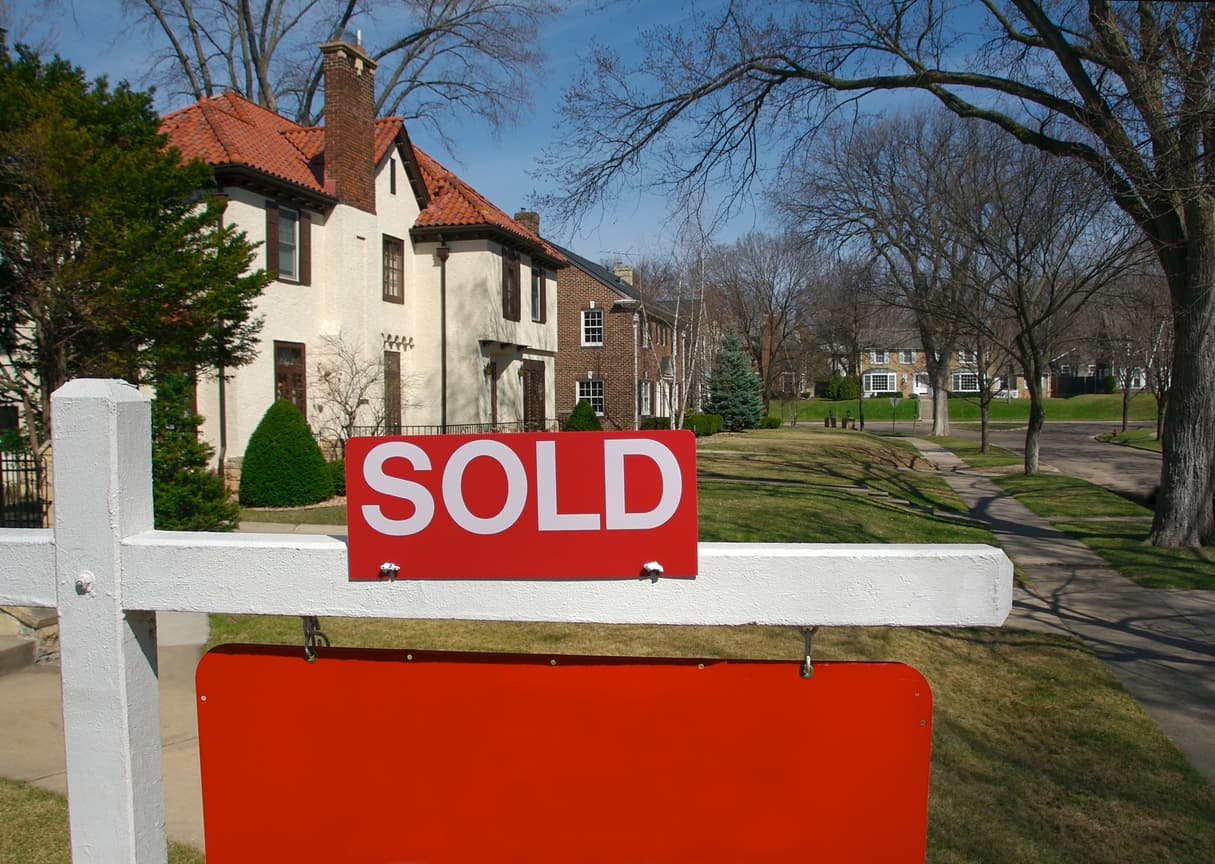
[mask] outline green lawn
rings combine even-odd
[[[1106,420],[1120,424],[1122,413],[1122,394],[1088,394],[1073,397],[1043,400],[1047,420]],[[772,414],[790,419],[795,405],[799,422],[820,422],[832,410],[839,419],[849,413],[855,418],[858,414],[858,400],[834,401],[814,398],[796,401],[787,405],[774,401],[771,408]],[[991,403],[989,419],[993,422],[1024,422],[1028,419],[1029,399],[1006,400],[996,399]],[[881,422],[890,423],[892,410],[887,397],[864,399],[864,411],[867,425],[874,424],[872,431],[881,431]],[[978,401],[966,398],[949,399],[951,421],[977,421],[981,418]],[[1129,417],[1133,420],[1155,420],[1155,396],[1147,392],[1136,394],[1131,400]],[[918,399],[903,399],[895,409],[897,421],[911,421],[918,416]]]
[[[1104,433],[1096,436],[1098,440],[1108,443],[1126,446],[1130,446],[1153,450],[1157,452],[1161,452],[1161,443],[1156,437],[1154,429],[1130,429],[1116,434]]]
[[[819,631],[814,654],[821,659],[900,660],[918,668],[934,687],[935,715],[927,860],[936,864],[1039,864],[1138,864],[1149,861],[1206,864],[1215,842],[1215,796],[1101,662],[1075,640],[1009,629],[955,629],[833,628]],[[702,539],[889,542],[939,540],[990,542],[988,533],[844,488],[861,485],[948,510],[962,507],[938,476],[914,470],[916,457],[890,440],[820,428],[790,428],[702,439],[699,446]],[[661,656],[799,658],[803,642],[797,629],[777,627],[671,627],[326,619],[321,624],[335,644],[427,649]],[[213,641],[300,643],[301,630],[298,618],[213,616]],[[1066,497],[1100,509],[1084,492],[1073,489]]]
[[[1103,488],[1079,479],[1056,475],[1012,475],[998,478],[996,482],[1037,514],[1049,518],[1056,527],[1086,543],[1121,574],[1147,588],[1215,589],[1215,549],[1204,547],[1181,549],[1157,548],[1146,543],[1150,528],[1151,511]],[[1101,521],[1099,517],[1116,517],[1114,521]],[[1126,522],[1126,517],[1138,517]]]
[[[66,802],[63,796],[26,784],[0,778],[0,864],[71,864]],[[180,843],[169,843],[169,864],[204,864],[204,856],[198,850]]]

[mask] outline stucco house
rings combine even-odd
[[[357,431],[449,431],[542,427],[556,417],[557,271],[566,264],[562,255],[533,231],[504,213],[411,142],[401,117],[374,117],[374,63],[358,45],[332,41],[322,46],[326,95],[323,126],[302,127],[232,92],[203,100],[162,118],[163,133],[186,159],[199,157],[213,166],[220,190],[229,200],[225,217],[261,244],[255,264],[275,274],[256,309],[264,321],[259,355],[251,365],[198,381],[197,405],[205,420],[204,433],[228,465],[239,462],[251,433],[276,396],[293,400],[316,430],[325,428],[337,408],[318,376],[339,345],[383,381],[355,404]]]
[[[556,248],[571,265],[558,271],[559,349],[556,360],[557,411],[560,417],[567,417],[580,400],[588,400],[605,429],[626,430],[635,428],[649,416],[669,416],[678,399],[674,315],[665,305],[647,298],[633,283],[633,269],[619,264],[612,271],[560,246]]]

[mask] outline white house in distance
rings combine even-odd
[[[213,166],[220,190],[229,200],[225,218],[261,244],[254,264],[276,274],[256,308],[264,321],[258,358],[247,366],[199,381],[197,398],[206,436],[226,466],[239,464],[250,435],[271,403],[279,396],[294,401],[316,430],[326,421],[317,368],[339,341],[370,365],[382,364],[383,383],[359,420],[389,432],[421,427],[452,431],[472,428],[541,428],[555,416],[554,355],[557,349],[556,272],[566,260],[526,225],[508,216],[410,142],[401,117],[374,118],[374,63],[359,46],[333,41],[322,46],[326,96],[323,127],[302,127],[232,92],[203,100],[162,118],[162,130],[186,160],[197,156]]]

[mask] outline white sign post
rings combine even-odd
[[[122,381],[77,380],[54,394],[55,522],[53,530],[0,529],[0,604],[55,607],[59,609],[65,745],[73,863],[152,864],[166,861],[157,688],[155,611],[184,611],[300,615],[604,623],[959,626],[999,626],[1011,611],[1012,565],[999,549],[977,545],[699,544],[699,577],[689,580],[354,582],[348,580],[345,543],[323,536],[165,532],[152,529],[149,401]]]

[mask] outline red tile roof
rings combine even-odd
[[[219,96],[205,99],[163,117],[160,126],[170,145],[177,148],[185,159],[199,158],[214,166],[245,166],[315,193],[325,194],[323,172],[324,126],[301,126],[229,90]],[[458,177],[407,140],[400,116],[376,119],[374,151],[377,165],[400,140],[411,146],[430,200],[418,217],[416,227],[428,229],[486,227],[500,231],[541,249],[552,260],[563,263],[564,257],[549,244],[500,210]]]

